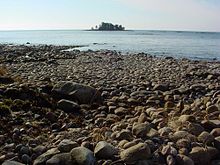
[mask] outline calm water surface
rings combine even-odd
[[[79,49],[83,50],[92,49],[92,50],[105,49],[115,50],[123,52],[142,52],[149,53],[153,55],[162,56],[171,56],[179,58],[185,57],[195,59],[216,59],[220,60],[220,33],[214,32],[193,32],[171,31],[153,31],[149,30],[127,31],[93,31],[71,30],[53,30],[49,31],[0,31],[0,43],[5,43],[24,44],[29,41],[32,44],[44,44],[67,45],[87,45]]]

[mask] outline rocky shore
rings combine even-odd
[[[194,61],[187,59],[175,59],[171,57],[161,58],[142,53],[123,55],[119,52],[111,51],[65,51],[75,46],[27,45],[0,45],[0,164],[7,165],[20,165],[24,164],[45,165],[118,165],[128,164],[145,165],[220,165],[220,61]]]

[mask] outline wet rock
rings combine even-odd
[[[114,154],[115,156],[118,152],[118,150],[112,145],[104,141],[101,141],[95,146],[94,153],[97,158],[104,159],[110,159],[114,157]]]
[[[72,149],[70,153],[71,153],[71,154],[72,159],[77,163],[75,164],[82,165],[93,165],[95,162],[95,158],[93,154],[93,152],[88,149],[84,147],[77,147],[73,149]]]
[[[136,145],[129,148],[125,150],[120,153],[120,157],[124,162],[129,164],[134,163],[140,160],[146,160],[151,156],[151,152],[149,146],[147,144],[143,143],[140,143]]]

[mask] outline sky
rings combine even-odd
[[[127,28],[125,29],[168,30],[179,30],[202,31],[220,31],[220,0],[0,0],[0,30],[32,30],[55,29],[88,29],[103,22],[110,22],[114,24],[121,24]]]

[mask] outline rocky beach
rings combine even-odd
[[[126,164],[147,165],[220,165],[220,61],[199,61],[187,59],[176,59],[172,57],[156,57],[146,53],[130,54],[123,55],[119,52],[107,50],[94,51],[90,50],[86,51],[74,50],[75,46],[33,45],[17,45],[1,44],[0,49],[0,164],[7,165],[20,165],[24,164],[45,165],[122,165]]]

